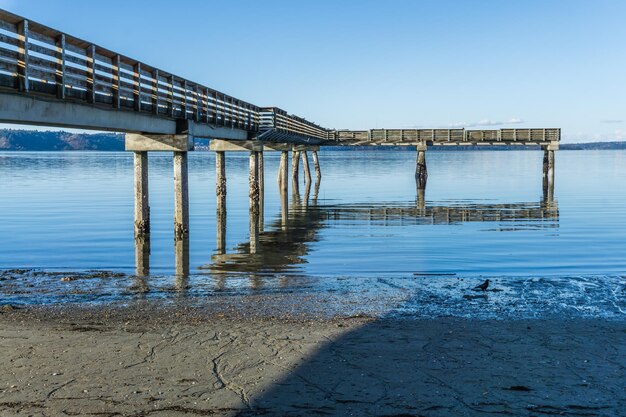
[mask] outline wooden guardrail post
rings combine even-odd
[[[65,34],[61,34],[56,40],[56,74],[57,94],[57,98],[61,99],[65,99],[65,87],[66,83],[65,76],[66,69],[65,46]]]
[[[95,45],[91,45],[86,48],[87,68],[87,101],[92,104],[96,102],[96,74],[95,69],[96,53],[96,49]]]
[[[18,44],[18,51],[19,57],[18,66],[19,84],[19,88],[21,91],[28,92],[30,88],[29,87],[29,27],[28,20],[24,20],[17,24]]]

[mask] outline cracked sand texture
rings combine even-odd
[[[108,321],[105,325],[91,320],[55,321],[28,323],[0,318],[0,416],[183,416],[206,415],[231,416],[276,415],[432,416],[515,415],[621,416],[626,408],[626,324],[618,321],[584,320],[530,320],[508,321],[452,319],[406,320],[339,319],[324,321],[215,319],[177,323],[153,318],[149,323]]]

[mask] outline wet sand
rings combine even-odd
[[[312,318],[281,315],[274,317],[237,314],[235,310],[218,313],[199,308],[162,307],[153,302],[126,307],[5,309],[0,315],[0,416],[199,416],[310,415],[367,416],[469,416],[493,414],[523,416],[565,415],[570,416],[626,416],[626,324],[623,320],[567,319],[484,320],[453,318],[411,319],[359,317]]]

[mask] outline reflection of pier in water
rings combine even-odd
[[[309,206],[306,194],[304,200],[294,199],[286,214],[284,205],[281,215],[258,236],[251,236],[250,242],[241,243],[235,246],[232,253],[221,250],[211,258],[211,263],[200,268],[215,273],[272,273],[293,271],[300,264],[306,263],[305,257],[310,250],[310,244],[317,241],[320,230],[335,221],[355,221],[368,222],[373,225],[389,226],[458,224],[466,222],[495,222],[508,224],[500,230],[526,230],[558,227],[559,213],[557,202],[549,198],[536,202],[506,203],[483,203],[455,201],[450,203],[428,204],[419,196],[417,201],[404,204],[399,203],[318,205],[315,197]]]

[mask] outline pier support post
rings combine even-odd
[[[303,169],[305,177],[305,185],[309,185],[310,188],[311,180],[311,174],[309,166],[308,155],[306,150],[302,152],[302,157]]]
[[[144,151],[134,152],[134,212],[135,238],[142,238],[150,233],[150,213],[148,187],[148,153]]]
[[[259,228],[260,232],[263,232],[264,226],[264,152],[260,150],[257,154],[257,168],[258,170],[257,175],[257,179],[259,190],[259,200],[258,204],[259,212],[259,219],[258,217],[259,224]]]
[[[544,198],[548,201],[553,201],[554,195],[555,162],[555,151],[559,149],[559,146],[558,142],[555,142],[543,147],[544,151],[543,164],[543,192]]]
[[[280,192],[286,194],[288,190],[289,161],[288,156],[289,158],[289,151],[281,151],[280,163],[279,170],[279,184]]]
[[[299,167],[300,151],[293,150],[292,153],[292,194],[299,194]]]
[[[215,152],[216,158],[216,252],[219,254],[224,254],[226,247],[226,196],[227,190],[225,156],[225,152],[221,151]]]
[[[187,152],[180,152],[176,151],[173,156],[174,174],[174,190],[175,194],[174,215],[174,222],[175,240],[181,240],[187,236],[189,232],[189,207],[188,184],[188,171]]]
[[[316,175],[316,184],[320,184],[319,183],[321,179],[321,170],[320,168],[318,155],[317,151],[312,151],[312,158]]]
[[[416,181],[418,189],[425,189],[426,187],[428,175],[427,171],[426,158],[426,151],[427,147],[426,144],[421,144],[417,146],[417,156],[415,176]]]
[[[258,158],[259,156],[257,151],[251,151],[249,158],[249,209],[250,225],[249,223],[250,231],[250,253],[252,254],[257,253],[259,224],[259,193],[258,170]]]

